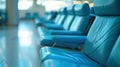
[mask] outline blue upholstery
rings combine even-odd
[[[67,35],[69,36],[65,35],[64,36],[62,35],[63,36],[58,35],[60,36],[53,36],[54,40],[53,38],[54,44],[52,44],[52,46],[66,48],[70,48],[74,49],[79,47],[81,45],[79,44],[84,44],[86,39],[86,36],[74,36],[70,35],[72,36]]]
[[[43,61],[42,65],[44,66],[42,67],[51,67],[50,65],[54,65],[55,66],[51,66],[54,67],[58,67],[62,65],[65,66],[66,65],[70,65],[72,67],[78,67],[76,66],[83,67],[87,67],[85,66],[90,67],[100,67],[100,65],[92,61],[82,53],[81,53],[77,51],[72,51],[63,49],[65,50],[63,50],[59,48],[45,47],[40,50],[42,50],[41,53],[45,52],[44,53],[46,54],[42,54],[42,58],[45,58],[41,61]],[[119,63],[120,55],[119,49],[120,47],[120,35],[114,46],[112,50],[108,59],[106,67],[120,67],[120,61]],[[55,53],[51,55],[50,56],[51,53]]]
[[[41,42],[41,45],[43,42],[44,44],[49,43],[52,44],[51,41],[52,40],[51,37],[48,36],[51,34],[48,32],[48,30],[45,28],[44,27],[38,27],[38,32],[39,32],[39,34],[41,37],[40,38],[42,42]],[[67,16],[66,21],[65,21],[66,23],[64,23],[64,25],[68,23],[71,23],[74,18],[74,15],[69,15],[69,16]],[[54,25],[52,24],[51,27],[56,29],[57,28],[57,29],[60,28],[61,30],[62,26]],[[66,14],[66,10],[64,9],[65,11],[64,11],[65,13],[62,13],[65,14],[65,15],[61,16],[63,18],[65,17]],[[72,5],[72,6],[70,6],[73,11],[74,6]],[[63,21],[60,19],[60,21]],[[70,21],[67,21],[67,20],[70,20]],[[61,10],[62,12],[63,10]],[[69,10],[70,12],[71,10]],[[47,38],[47,40],[45,38]],[[70,8],[69,8],[70,9]],[[71,19],[71,20],[70,19]]]
[[[32,19],[31,13],[30,12],[26,12],[25,15],[25,19]]]
[[[43,62],[42,67],[62,67],[60,66],[65,67],[101,67],[101,66],[94,62],[89,59],[85,58],[84,57],[86,56],[81,56],[81,58],[83,58],[80,62],[80,63],[73,62],[69,61],[65,61],[64,59],[56,59],[58,60],[54,59],[47,59],[47,60]],[[87,61],[82,61],[85,60]]]
[[[44,23],[44,26],[48,27],[52,25],[52,26],[56,26],[58,23],[58,25],[62,25],[64,21],[67,16],[67,11],[66,6],[65,8],[61,8],[59,11],[59,13],[54,21],[55,22],[49,23],[49,21],[46,23]]]
[[[64,30],[60,31],[62,30],[59,31],[57,30],[53,30],[49,31],[52,33],[50,34],[57,35],[63,35],[61,34],[66,35],[75,35],[73,34],[78,35],[79,35],[83,34],[89,22],[90,18],[89,13],[90,15],[89,6],[89,5],[85,3],[84,4],[76,5],[74,9],[75,10],[75,14],[76,16],[69,29],[69,31],[67,30],[62,31]]]
[[[51,11],[49,12],[45,12],[45,15],[41,18],[47,20],[52,20],[52,18],[55,14],[55,11]]]
[[[79,4],[75,6],[74,11],[75,9],[75,14],[79,16],[88,16],[90,13],[89,9],[89,5],[86,3],[82,3],[84,4]]]
[[[113,17],[108,16],[110,17],[102,16],[97,16],[95,21],[92,26],[87,37],[86,42],[84,46],[84,51],[88,56],[97,61],[101,64],[104,65],[106,64],[107,58],[105,58],[109,56],[109,53],[112,47],[116,40],[116,39],[120,33],[120,31],[118,31],[120,28],[120,20],[119,22],[120,17],[115,17],[111,16]],[[98,57],[99,55],[99,59]],[[102,53],[104,54],[101,54]]]
[[[94,7],[91,7],[90,10],[90,17],[91,17],[86,29],[85,28],[84,35],[87,35],[90,29],[90,28],[94,21],[96,17],[94,10]]]
[[[94,7],[91,7],[90,10],[90,15],[94,17],[96,16],[94,11]]]
[[[57,12],[55,11],[50,11],[50,12],[47,16],[43,17],[47,20],[54,20],[55,16],[56,18]]]
[[[56,48],[55,49],[51,47],[43,47],[40,51],[41,58],[44,60],[42,61],[43,67],[48,67],[49,64],[49,67],[59,67],[64,66],[60,64],[63,64],[66,66],[71,65],[71,67],[97,67],[101,66],[116,67],[114,66],[119,67],[120,65],[118,54],[119,56],[120,54],[118,51],[119,47],[119,38],[117,42],[116,41],[118,37],[119,37],[120,31],[120,17],[118,12],[120,11],[119,7],[120,1],[118,0],[111,0],[107,1],[103,0],[96,0],[94,1],[94,5],[96,16],[96,18],[90,29],[90,30],[86,38],[85,44],[83,46],[83,53],[78,53],[73,51],[60,49]],[[115,11],[115,12],[112,12],[112,9]],[[109,8],[110,7],[111,7],[113,8]],[[115,43],[116,42],[116,45]],[[76,61],[78,62],[75,62]]]
[[[52,24],[56,23],[59,19],[61,15],[61,11],[59,11],[55,19],[54,20],[50,19],[57,14],[53,12],[51,14],[44,18],[36,18],[35,21],[38,26],[41,26],[47,23],[51,23],[49,24],[53,23]]]
[[[75,35],[73,34],[78,35],[80,35],[84,33],[85,29],[87,26],[90,18],[89,13],[90,15],[89,10],[89,5],[85,3],[84,4],[76,5],[75,8],[74,7],[76,17],[75,18],[69,29],[69,32],[68,30],[62,31],[54,31],[56,30],[52,31],[54,30],[50,31],[52,33],[50,34],[57,35],[63,35],[61,34],[67,35],[65,34],[70,35]]]
[[[111,52],[107,63],[107,67],[120,67],[120,59],[119,61],[120,57],[120,51],[119,53],[120,48],[120,35],[113,49],[112,48],[112,52]]]
[[[49,42],[52,40],[50,35],[52,34],[48,31],[48,30],[43,27],[38,27],[38,31],[40,36],[42,37],[40,37],[41,41],[41,45],[42,44],[46,43],[44,44],[49,43],[51,44],[49,45],[53,44]],[[59,25],[60,26],[56,25],[56,26],[51,25],[52,28],[59,29],[63,29],[63,26],[66,28],[69,28],[69,24],[71,24],[74,18],[74,15],[69,14],[65,20],[64,24],[63,25],[64,26]],[[74,9],[73,10],[74,6],[73,4],[72,6],[71,6],[68,8],[67,9],[68,13],[70,11],[70,13],[73,13],[71,11],[73,11]],[[46,37],[47,39],[48,40],[45,39]],[[71,7],[71,10],[70,9]],[[68,12],[68,10],[69,10],[69,11]],[[49,36],[50,36],[50,37],[49,38]]]
[[[120,28],[120,19],[119,21],[120,17],[118,12],[120,11],[120,10],[118,6],[119,6],[120,2],[119,0],[110,0],[107,2],[104,0],[95,0],[94,3],[94,9],[96,16],[97,14],[95,21],[92,26],[87,37],[86,43],[85,43],[84,47],[84,51],[86,55],[90,57],[94,60],[103,65],[105,65],[107,61],[108,58],[106,57],[108,57],[114,43],[115,43],[116,39],[118,36],[120,32],[120,31],[118,31]],[[116,12],[111,11],[113,10]],[[104,48],[107,47],[106,49]],[[102,53],[104,54],[101,54]]]
[[[58,30],[47,30],[45,33],[44,31],[42,31],[40,32],[40,36],[44,36],[44,39],[41,38],[41,45],[48,45],[46,43],[49,40],[50,41],[49,38],[51,36],[51,42],[55,41],[56,42],[53,37],[55,36],[52,36],[52,35],[81,35],[81,34],[84,34],[84,32],[88,24],[90,19],[89,13],[91,12],[89,11],[89,5],[85,3],[84,4],[80,4],[80,5],[75,5],[74,11],[75,10],[76,17],[75,18],[70,27],[69,30],[59,30],[59,31]],[[41,32],[42,32],[43,34],[46,34],[47,36],[42,35]],[[78,12],[82,12],[79,15]],[[39,28],[39,30],[38,31],[40,31],[41,29]],[[48,35],[46,34],[47,31]],[[48,43],[50,45],[50,42]],[[45,40],[47,41],[45,42]],[[64,47],[66,47],[65,45]],[[58,46],[58,45],[55,45]],[[59,46],[62,47],[62,46]],[[48,36],[48,38],[47,37]],[[78,7],[79,7],[79,8]],[[78,9],[77,8],[78,8]],[[53,38],[53,39],[52,38]],[[45,43],[45,44],[44,43]],[[51,43],[52,44],[52,43]],[[74,46],[74,45],[73,46]],[[71,46],[72,47],[72,46]]]
[[[48,23],[44,24],[44,27],[48,29],[55,29],[60,30],[58,29],[63,29],[62,26],[64,22],[67,17],[67,14],[62,13],[60,16],[61,17],[58,17],[59,20],[58,21],[56,20],[55,19],[55,23],[50,24],[52,23]],[[39,26],[39,28],[40,28],[40,27]]]
[[[76,5],[72,5],[68,7],[67,6],[68,14],[74,15],[75,11],[74,13],[74,6]]]
[[[97,4],[94,5],[95,14],[97,15],[108,16],[120,16],[120,9],[119,11],[120,7],[119,8],[120,2],[119,4],[120,1],[118,0],[108,0],[110,1],[104,0],[104,2],[101,0],[102,1],[98,0],[96,0],[93,2]],[[112,5],[112,6],[111,7],[111,5]],[[107,8],[107,9],[106,10],[106,8]]]
[[[46,24],[45,27],[48,29],[55,29],[56,30],[61,29],[59,30],[64,29],[69,29],[70,26],[74,18],[74,5],[67,7],[67,10],[68,14],[66,18],[65,17],[64,21],[60,20],[59,21],[57,25]],[[65,13],[65,15],[66,15],[66,14]]]
[[[39,13],[38,12],[34,12],[33,14],[33,18],[39,18]]]

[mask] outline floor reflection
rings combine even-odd
[[[38,51],[39,43],[39,39],[37,35],[36,27],[34,22],[26,21],[21,21],[18,27],[0,27],[0,67],[40,67],[39,55]]]
[[[18,65],[19,60],[18,57],[19,59],[18,55],[19,51],[18,44],[18,27],[16,26],[14,27],[6,27],[5,31],[6,43],[6,49],[5,54],[6,62],[8,66],[9,67],[17,67]]]

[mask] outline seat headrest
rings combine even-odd
[[[61,8],[60,11],[61,14],[67,14],[67,8],[65,7],[63,8]]]
[[[91,7],[90,10],[90,14],[95,14],[94,9],[94,7]]]
[[[75,6],[74,10],[76,15],[84,16],[88,16],[90,13],[90,9],[88,4],[86,3],[81,4],[75,5]]]
[[[75,14],[74,11],[74,6],[76,5],[72,5],[68,7],[67,8],[68,14],[74,15]]]
[[[119,16],[120,14],[120,0],[94,0],[94,10],[96,15],[100,15],[109,16]]]

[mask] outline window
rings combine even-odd
[[[6,0],[0,0],[0,9],[5,10],[6,8]]]
[[[43,1],[39,0],[37,1],[42,4],[44,6],[45,6],[46,11],[57,10],[62,7],[63,7],[73,4],[73,0],[41,0]]]
[[[30,6],[31,8],[33,4],[33,0],[19,0],[18,5],[18,9],[21,10],[26,10],[30,8]]]

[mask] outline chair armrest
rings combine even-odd
[[[80,44],[84,44],[85,40],[86,40],[86,36],[74,36],[70,35],[72,36],[67,35],[63,36],[65,35],[56,35],[58,36],[54,36],[52,37],[54,42],[61,43],[67,43]]]
[[[49,46],[53,44],[54,42],[52,38],[52,36],[50,32],[48,32],[50,31],[43,27],[38,27],[38,33],[40,37],[40,44],[43,46]]]
[[[54,41],[53,41],[51,36],[49,35],[44,35],[40,37],[40,44],[43,46],[52,46],[54,43]]]
[[[55,46],[62,47],[76,48],[82,44],[84,44],[86,37],[87,36],[76,36],[70,35],[72,36],[68,35],[58,35],[52,36],[50,32],[49,34],[49,30],[47,33],[45,28],[38,28],[38,30],[40,37],[40,42],[42,46],[54,46],[55,43]],[[40,32],[43,31],[44,32],[45,30],[45,33]]]
[[[45,27],[50,30],[63,30],[63,27],[61,25],[53,24],[45,24]]]
[[[50,30],[51,34],[54,35],[81,35],[81,32],[77,31],[73,31],[61,30],[57,31],[59,30]]]
[[[66,36],[60,35],[62,36],[58,35],[60,36],[53,36],[53,41],[56,42],[52,45],[58,47],[70,48],[74,49],[80,47],[78,46],[83,45],[86,39],[86,36]]]

